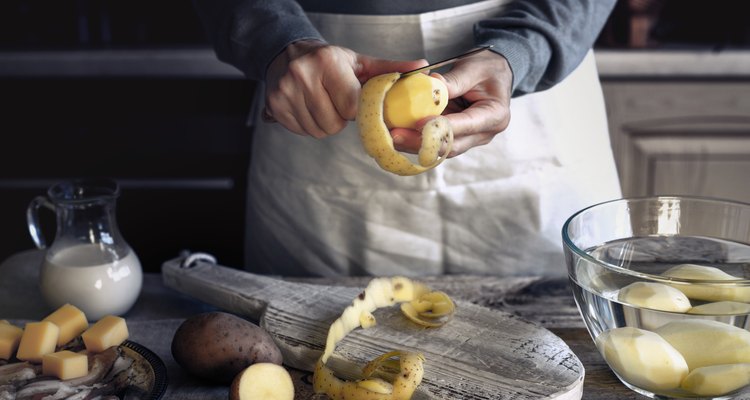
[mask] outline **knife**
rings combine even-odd
[[[484,51],[489,49],[493,47],[492,45],[485,45],[478,48],[450,58],[416,69],[402,73],[400,77],[405,77],[411,75],[438,68],[455,62],[473,55]]]

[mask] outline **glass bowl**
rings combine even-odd
[[[572,215],[565,223],[562,233],[566,263],[576,303],[586,326],[598,349],[612,370],[625,385],[637,392],[652,398],[729,398],[750,396],[750,249],[750,204],[707,198],[668,196],[620,199],[590,206]]]

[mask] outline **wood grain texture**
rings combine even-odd
[[[543,398],[572,399],[581,397],[584,372],[582,364],[564,341],[540,325],[511,314],[459,300],[457,313],[449,324],[438,329],[425,329],[416,326],[404,319],[395,307],[376,311],[377,325],[369,330],[357,329],[342,340],[328,364],[342,377],[356,377],[361,366],[370,359],[391,350],[400,349],[421,351],[426,357],[425,376],[415,399],[477,400],[482,399],[530,399]],[[164,263],[162,273],[165,285],[223,309],[257,320],[273,336],[282,350],[287,366],[310,371],[323,349],[328,327],[361,291],[367,281],[347,287],[307,284],[280,280],[201,262],[189,268],[180,268],[180,258]]]

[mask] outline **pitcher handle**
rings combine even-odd
[[[30,234],[37,248],[42,249],[46,249],[46,242],[42,233],[39,221],[38,211],[41,206],[43,206],[53,211],[56,210],[54,206],[45,196],[36,196],[30,203],[27,209],[27,223]]]

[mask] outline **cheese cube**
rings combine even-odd
[[[12,325],[6,321],[0,322],[0,359],[9,360],[16,352],[23,333],[23,330],[19,327]]]
[[[57,344],[57,346],[62,346],[69,342],[86,330],[88,327],[88,322],[84,313],[76,307],[70,304],[65,304],[42,320],[54,323],[60,328],[60,332]]]
[[[119,316],[108,315],[98,321],[81,335],[87,350],[94,353],[101,352],[112,346],[117,346],[124,342],[129,336],[129,334],[125,320]]]
[[[31,322],[26,324],[25,328],[18,347],[17,358],[21,360],[33,362],[41,362],[43,355],[51,353],[55,351],[60,329],[54,323],[47,321]]]
[[[66,350],[43,355],[42,368],[43,375],[50,376],[54,376],[62,380],[77,378],[88,375],[88,357],[84,354],[76,353]]]

